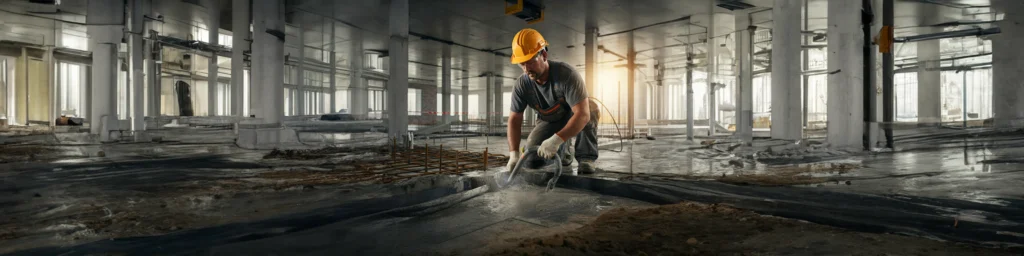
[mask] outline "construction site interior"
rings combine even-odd
[[[0,255],[1024,255],[1024,49],[1024,0],[90,0],[0,0]],[[519,88],[537,81],[516,58],[525,52],[518,34],[528,27],[540,33],[546,43],[544,62],[567,64],[585,85],[586,99],[600,115],[585,131],[596,131],[597,160],[583,164],[567,153],[540,167],[514,167],[531,131],[546,123],[531,106],[518,115]],[[509,134],[520,116],[522,148],[510,149]],[[536,158],[550,151],[549,139],[525,154]],[[567,151],[582,140],[570,138],[559,146]]]

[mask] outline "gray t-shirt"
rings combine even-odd
[[[511,112],[522,113],[529,106],[539,106],[543,109],[548,109],[558,104],[559,100],[556,95],[564,97],[567,104],[571,107],[588,97],[585,84],[579,73],[574,70],[571,66],[563,62],[549,61],[549,80],[543,85],[539,85],[525,74],[521,75],[517,80],[512,97]],[[540,102],[534,102],[534,98],[529,96],[526,90],[535,90],[535,91]]]

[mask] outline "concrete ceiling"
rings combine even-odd
[[[652,63],[656,60],[679,58],[684,54],[682,43],[700,41],[708,23],[709,0],[545,0],[545,21],[532,25],[503,13],[503,0],[437,0],[425,1],[411,0],[410,5],[410,33],[451,41],[474,49],[452,45],[454,77],[463,77],[461,70],[467,70],[470,77],[489,71],[497,71],[508,77],[516,77],[522,72],[504,57],[485,52],[493,49],[509,55],[508,47],[515,32],[524,27],[531,27],[540,30],[549,42],[552,59],[580,66],[584,63],[584,25],[589,14],[596,19],[600,33],[604,35],[689,16],[689,20],[648,27],[634,32],[634,49],[641,52],[638,57],[641,63]],[[288,23],[295,27],[303,27],[306,46],[327,48],[333,44],[341,59],[348,59],[352,52],[353,40],[359,40],[366,50],[387,51],[389,1],[351,0],[286,0]],[[897,33],[901,35],[920,34],[922,26],[954,21],[992,19],[987,8],[974,8],[970,6],[990,6],[991,0],[897,0],[895,9]],[[179,19],[205,22],[205,6],[215,4],[220,8],[221,28],[230,29],[231,0],[153,0],[156,11],[171,14]],[[410,60],[417,63],[417,77],[436,77],[441,60],[442,43],[410,36]],[[827,26],[827,0],[809,0],[808,31],[823,31]],[[725,37],[733,31],[733,11],[715,7],[716,36]],[[86,1],[63,1],[60,8],[63,14],[53,16],[65,20],[84,19]],[[614,52],[625,54],[630,33],[599,37],[599,44]],[[0,8],[16,12],[24,12],[40,6],[23,0]],[[752,15],[755,24],[762,27],[771,27],[772,11],[765,11]],[[771,9],[772,0],[744,0],[758,10]],[[483,79],[469,79],[472,88],[482,88]],[[609,54],[600,54],[601,61],[613,61],[619,58]],[[329,35],[332,20],[335,28],[333,40]],[[696,50],[703,51],[703,45],[696,45]],[[588,15],[588,4],[592,10]]]

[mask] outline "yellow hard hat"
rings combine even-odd
[[[540,33],[534,29],[526,28],[519,31],[515,36],[512,42],[512,48],[513,52],[511,58],[511,64],[517,64],[528,61],[534,57],[539,52],[547,46],[548,44]]]

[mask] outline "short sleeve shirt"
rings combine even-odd
[[[556,95],[556,91],[565,98],[566,103],[571,107],[575,105],[588,97],[585,84],[579,73],[566,63],[553,61],[549,61],[549,79],[545,84],[541,85],[538,84],[526,74],[521,75],[518,79],[513,92],[511,108],[511,112],[522,113],[529,106],[539,106],[543,109],[548,109],[559,103],[559,99]],[[533,97],[529,97],[526,90],[535,90],[537,98],[540,102],[534,102]]]

